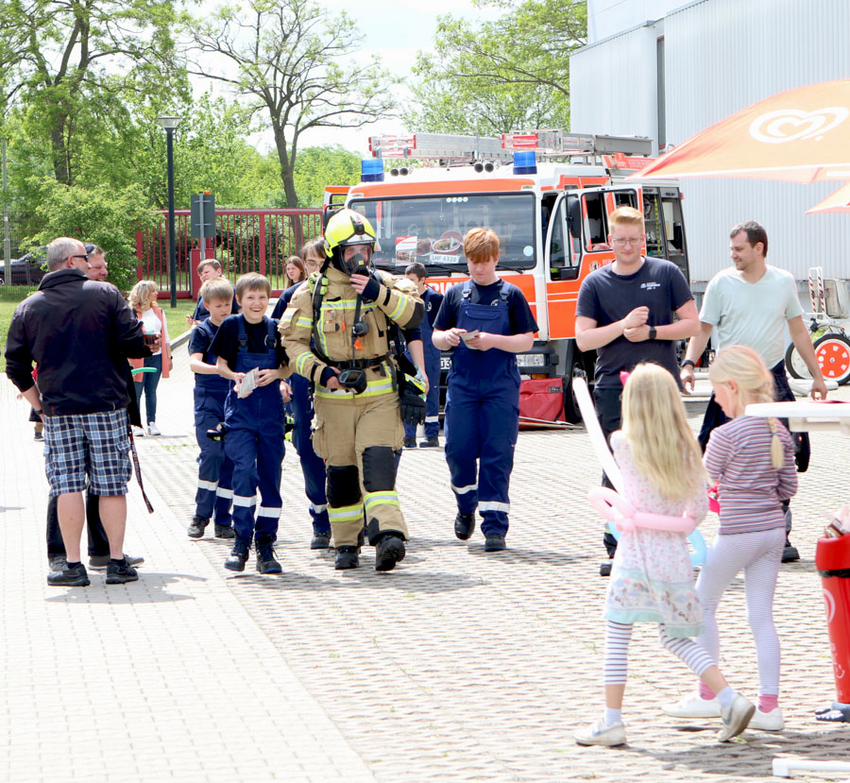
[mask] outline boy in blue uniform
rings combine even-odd
[[[464,251],[472,280],[449,288],[434,324],[433,343],[440,350],[454,349],[448,381],[446,412],[446,455],[458,508],[454,532],[461,541],[469,539],[475,528],[475,509],[481,512],[486,552],[505,550],[509,507],[508,488],[518,430],[520,377],[514,355],[531,349],[538,327],[525,297],[517,287],[498,278],[495,271],[499,256],[499,241],[494,231],[473,227],[464,238]]]
[[[285,352],[278,334],[276,321],[265,316],[271,290],[270,282],[263,275],[248,273],[237,280],[235,290],[241,313],[223,320],[209,350],[216,355],[219,374],[236,384],[229,390],[225,403],[225,453],[233,462],[233,524],[235,535],[234,547],[225,563],[226,569],[243,572],[253,539],[256,548],[257,570],[261,573],[281,573],[281,567],[273,555],[281,507],[280,483],[284,444],[284,413],[282,391],[289,397],[289,385],[278,383],[290,375]],[[239,396],[244,379],[253,369],[256,387],[245,396]],[[255,521],[254,508],[258,489],[260,498]]]
[[[424,366],[420,366],[412,355],[411,358],[428,381],[428,391],[426,399],[425,439],[419,443],[420,447],[438,447],[440,390],[440,363],[441,351],[434,346],[431,338],[436,317],[443,300],[443,295],[424,284],[428,274],[424,265],[415,261],[406,268],[405,275],[417,286],[417,290],[425,306],[425,316],[419,327],[424,353]],[[415,447],[416,425],[405,423],[405,447]]]
[[[291,407],[293,419],[292,442],[298,455],[305,483],[305,492],[308,498],[313,530],[310,549],[328,549],[332,535],[327,506],[325,462],[314,451],[311,436],[311,427],[314,413],[311,383],[301,375],[293,374],[289,381],[292,391]],[[319,271],[324,261],[324,240],[320,237],[305,244],[299,252],[309,276]],[[306,283],[297,283],[283,292],[272,314],[273,319],[280,319],[296,290]]]
[[[195,374],[194,403],[195,432],[200,451],[198,459],[199,473],[195,515],[188,529],[188,536],[195,539],[203,537],[205,528],[214,514],[215,537],[233,539],[234,533],[231,524],[231,514],[233,461],[225,455],[224,444],[221,439],[211,440],[206,433],[223,422],[225,401],[231,385],[229,381],[218,374],[216,355],[209,349],[224,319],[231,315],[233,290],[229,282],[219,277],[205,282],[201,288],[200,295],[208,310],[210,317],[199,322],[192,331],[189,340],[190,368]]]

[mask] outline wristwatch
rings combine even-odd
[[[655,340],[657,336],[657,330],[655,326],[650,326],[649,329],[649,338],[647,339],[654,340]]]
[[[695,363],[694,361],[689,359],[685,359],[680,365],[680,369],[684,369],[689,365],[695,368]]]

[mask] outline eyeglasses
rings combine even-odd
[[[71,255],[70,258],[82,258],[86,260],[88,262],[89,258],[88,254],[74,254],[76,255]]]
[[[631,238],[613,239],[612,242],[615,246],[620,246],[620,247],[628,245],[632,246],[641,244],[643,240],[643,236],[638,238]]]

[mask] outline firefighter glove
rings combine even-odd
[[[361,295],[363,302],[373,302],[377,300],[381,293],[381,289],[382,285],[374,276],[370,276],[369,282],[366,285]]]
[[[405,424],[415,425],[424,423],[426,415],[426,403],[413,385],[406,385],[400,393],[400,410],[402,419]]]

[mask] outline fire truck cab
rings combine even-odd
[[[343,194],[336,186],[326,191],[326,208],[343,203],[369,217],[379,237],[374,260],[376,267],[401,275],[410,262],[419,261],[428,269],[429,285],[441,291],[468,278],[462,250],[462,238],[471,227],[482,226],[495,230],[500,240],[499,274],[523,290],[540,327],[532,350],[517,357],[521,374],[531,378],[563,378],[563,419],[575,423],[581,417],[570,386],[574,376],[593,377],[595,354],[580,352],[575,343],[575,309],[581,281],[591,272],[615,259],[608,242],[608,215],[618,207],[628,205],[643,211],[646,229],[645,254],[675,261],[689,280],[686,241],[678,188],[673,185],[645,185],[624,179],[650,161],[650,139],[572,134],[559,131],[539,131],[505,135],[501,139],[430,134],[373,137],[369,142],[374,158],[364,160],[362,181]],[[432,164],[414,168],[396,167],[385,170],[383,158],[420,158]]]

